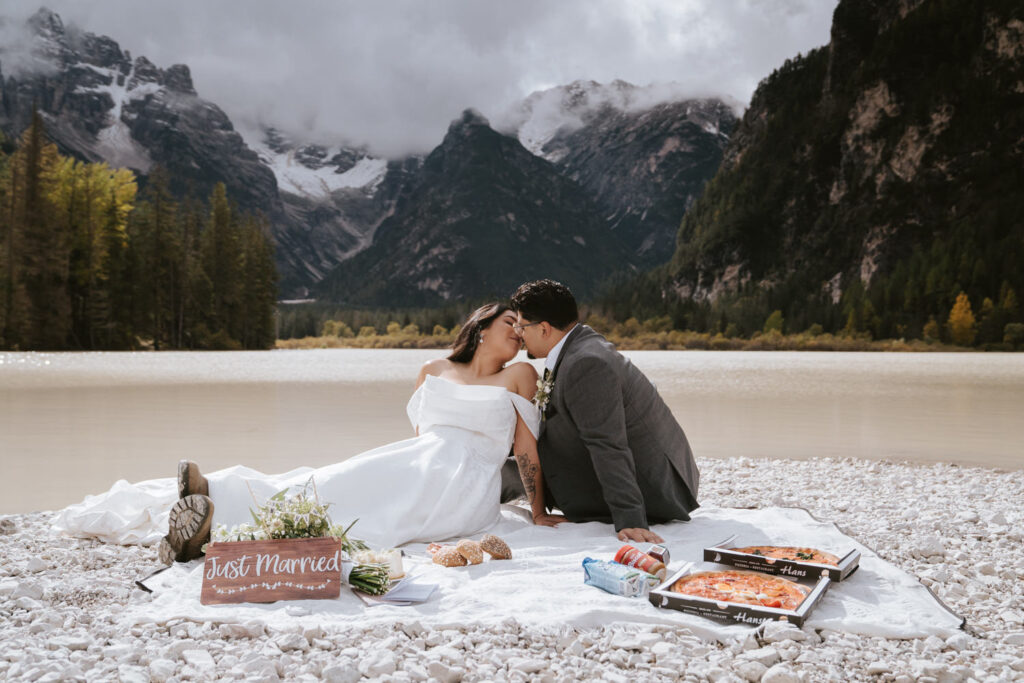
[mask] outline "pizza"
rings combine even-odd
[[[799,606],[811,590],[788,579],[751,572],[734,570],[699,572],[685,576],[676,581],[670,588],[672,592],[720,601],[762,606],[791,610]]]
[[[814,548],[771,546],[749,546],[740,548],[730,548],[731,551],[773,558],[808,562],[834,566],[838,566],[839,558],[835,555]]]

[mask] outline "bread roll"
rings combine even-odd
[[[450,546],[443,546],[433,553],[433,562],[440,565],[447,567],[465,566],[467,562],[466,558],[458,551],[456,547]]]
[[[511,559],[512,555],[510,548],[505,541],[498,537],[487,533],[481,540],[480,543],[481,548],[489,554],[493,559],[500,560],[504,560]]]
[[[469,564],[474,565],[479,564],[483,562],[483,552],[481,546],[478,542],[466,539],[461,539],[456,546],[457,551],[467,560]]]

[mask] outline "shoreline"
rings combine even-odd
[[[772,627],[751,633],[743,642],[705,642],[681,629],[618,624],[591,630],[525,628],[510,618],[496,626],[402,623],[398,629],[379,627],[338,631],[310,628],[279,632],[261,623],[211,625],[182,620],[124,628],[118,623],[119,608],[145,602],[148,595],[134,588],[133,581],[156,567],[155,548],[110,545],[58,536],[48,528],[53,512],[0,516],[0,622],[5,644],[0,650],[0,678],[15,680],[202,680],[221,678],[358,680],[364,676],[386,680],[575,680],[602,677],[608,680],[868,680],[1024,680],[1024,514],[1012,501],[1024,500],[1024,472],[944,464],[924,465],[848,459],[760,460],[741,458],[701,460],[701,502],[709,506],[754,507],[803,507],[819,519],[831,522],[902,569],[921,578],[950,609],[967,619],[967,629],[947,639],[894,640],[821,630]]]
[[[623,337],[612,334],[605,335],[620,351],[662,350],[677,351],[777,351],[844,352],[937,353],[1015,353],[1012,347],[983,348],[956,346],[939,342],[897,339],[875,340],[826,334],[813,336],[806,334],[783,335],[776,333],[757,335],[749,339],[704,333],[672,331],[668,332],[646,333],[631,337]],[[324,336],[284,339],[277,339],[272,350],[351,349],[449,349],[455,338],[451,335],[414,335],[401,333],[396,335]]]

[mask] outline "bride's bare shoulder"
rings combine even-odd
[[[518,362],[506,367],[505,372],[510,381],[507,386],[513,392],[530,399],[535,395],[538,373],[531,363],[524,362]]]
[[[427,375],[439,376],[445,371],[451,368],[453,362],[445,358],[437,358],[425,362],[421,368],[415,385],[418,387],[425,381]]]

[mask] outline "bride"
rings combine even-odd
[[[282,490],[303,487],[312,476],[320,502],[329,503],[332,518],[339,523],[359,518],[354,534],[376,546],[389,547],[412,542],[429,542],[473,534],[496,523],[500,515],[501,468],[512,448],[536,524],[553,527],[565,519],[545,512],[542,477],[536,445],[541,413],[531,402],[537,383],[537,371],[525,361],[506,366],[522,347],[515,315],[505,304],[491,303],[476,310],[466,320],[447,358],[428,361],[422,368],[406,410],[417,436],[371,450],[339,463],[315,469],[301,468],[279,475],[267,475],[240,465],[203,476],[195,464],[183,460],[178,469],[179,500],[171,508],[169,532],[160,544],[160,559],[167,564],[196,558],[214,526],[232,526],[251,521],[250,508]]]

